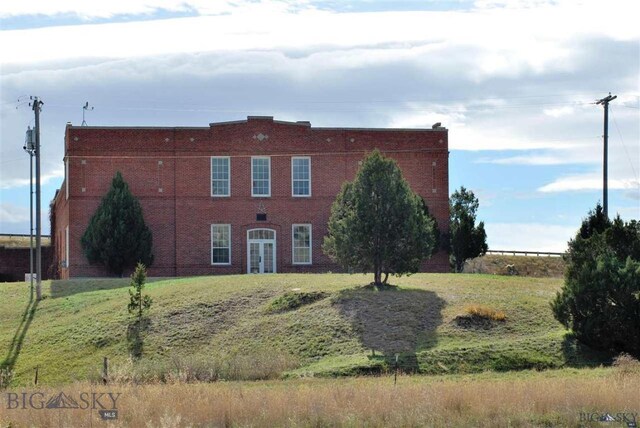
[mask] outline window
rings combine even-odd
[[[230,254],[231,256],[230,249],[231,245],[230,236],[230,224],[211,224],[211,251],[212,265],[231,265]]]
[[[69,267],[69,252],[70,254],[69,247],[70,240],[69,233],[69,228],[67,225],[65,228],[65,260],[64,267]]]
[[[252,157],[252,196],[262,196],[269,197],[271,188],[270,185],[270,157]]]
[[[65,199],[67,199],[68,201],[69,195],[69,160],[65,158],[64,162],[65,170]]]
[[[311,224],[294,224],[292,227],[292,259],[293,264],[311,264]]]
[[[311,196],[311,171],[310,165],[311,161],[310,157],[291,157],[292,177],[292,196],[297,197]]]
[[[225,197],[230,196],[230,157],[211,157],[211,196],[216,197]]]

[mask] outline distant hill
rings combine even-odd
[[[579,345],[552,316],[549,302],[561,285],[561,279],[455,274],[419,274],[392,280],[399,286],[379,291],[366,286],[370,276],[338,274],[281,274],[256,276],[246,275],[154,280],[146,288],[154,301],[148,323],[136,327],[126,309],[128,301],[128,279],[91,279],[44,282],[46,298],[33,308],[26,283],[0,283],[0,365],[13,370],[13,385],[31,384],[36,366],[43,384],[65,383],[77,379],[99,379],[103,356],[109,357],[113,376],[132,376],[140,380],[178,376],[206,379],[252,379],[286,376],[334,376],[378,373],[394,369],[396,352],[401,371],[427,373],[462,373],[494,370],[541,369],[606,363],[606,357]],[[471,314],[467,307],[474,305],[504,312],[506,321],[494,321]],[[143,355],[139,360],[130,360],[131,353]]]
[[[555,277],[560,278],[564,276],[565,263],[562,257],[532,256],[520,256],[500,255],[490,254],[470,260],[465,264],[464,273],[478,273],[502,275],[526,276],[537,277]]]

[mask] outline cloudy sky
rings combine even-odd
[[[29,161],[22,149],[26,127],[33,126],[33,114],[28,105],[29,94],[42,98],[43,207],[47,207],[63,178],[63,139],[65,123],[81,124],[85,101],[95,108],[85,116],[89,125],[206,126],[211,122],[242,119],[249,115],[269,115],[281,120],[309,120],[313,126],[378,127],[428,127],[439,121],[450,130],[450,192],[462,185],[473,190],[480,200],[479,218],[486,222],[490,249],[562,251],[589,209],[602,199],[602,107],[593,103],[610,92],[618,97],[610,108],[609,195],[610,212],[626,219],[640,218],[640,25],[640,5],[634,0],[583,1],[511,0],[356,0],[352,1],[212,0],[14,0],[0,2],[0,233],[29,233]]]

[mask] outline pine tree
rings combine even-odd
[[[389,274],[399,276],[418,271],[422,261],[431,256],[435,244],[434,223],[424,210],[421,198],[411,190],[395,161],[385,157],[376,149],[365,159],[353,182],[346,182],[333,204],[323,247],[325,253],[344,268],[350,271],[373,272],[375,285],[386,284]]]
[[[131,276],[130,291],[129,289],[130,301],[128,308],[129,312],[136,315],[139,321],[142,317],[144,312],[149,310],[153,301],[150,296],[142,294],[143,289],[147,278],[145,264],[138,263],[134,272]]]
[[[479,203],[473,192],[462,187],[459,190],[455,191],[451,197],[450,202],[450,257],[451,263],[456,272],[461,272],[464,266],[465,261],[471,258],[477,257],[485,254],[488,248],[486,241],[486,233],[484,229],[484,222],[481,221],[476,227],[476,213],[479,207]]]
[[[132,269],[139,261],[149,267],[153,262],[152,245],[152,235],[150,230],[145,224],[140,204],[130,191],[120,172],[117,172],[112,182],[111,187],[93,216],[90,220],[87,228],[81,239],[81,245],[89,262],[102,264],[113,274],[121,276],[125,269]]]
[[[635,220],[625,222],[618,216],[611,221],[605,216],[602,207],[598,204],[583,221],[580,229],[568,245],[566,260],[565,283],[551,304],[555,318],[575,333],[577,339],[594,348],[618,352],[626,352],[640,358],[640,223]]]

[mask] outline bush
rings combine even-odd
[[[633,374],[640,374],[640,362],[632,356],[625,353],[620,353],[614,360],[612,365],[615,369],[618,374],[622,376]]]
[[[634,220],[625,224],[618,215],[612,222],[605,217],[602,208],[598,205],[583,222],[580,230],[574,239],[569,242],[564,286],[551,303],[555,318],[575,332],[577,339],[593,348],[616,352],[626,352],[640,357],[640,223]]]
[[[470,305],[465,308],[466,313],[472,316],[494,321],[506,321],[507,318],[505,313],[487,306],[474,304],[476,305]]]

